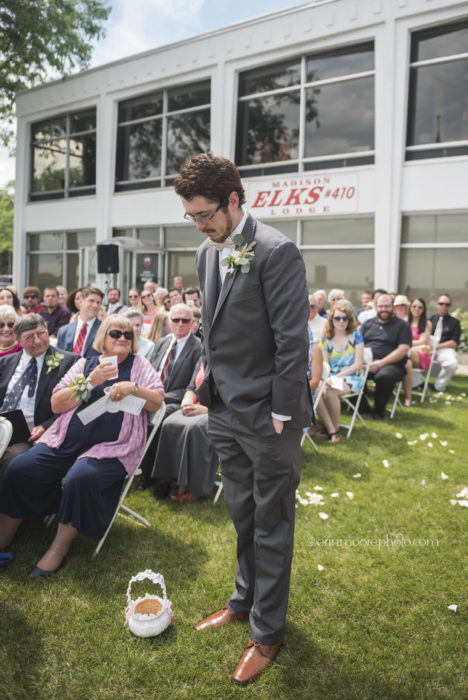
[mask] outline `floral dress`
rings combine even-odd
[[[363,337],[360,330],[352,331],[348,336],[348,342],[344,350],[338,351],[333,344],[333,339],[322,338],[320,342],[322,350],[327,353],[330,370],[330,376],[336,375],[343,369],[352,365],[355,360],[355,346],[360,343],[363,343]],[[345,382],[350,386],[353,392],[361,390],[364,380],[364,371],[361,369],[354,374],[342,377]]]

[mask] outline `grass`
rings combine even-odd
[[[466,686],[466,535],[467,509],[449,503],[468,482],[466,470],[467,425],[468,379],[458,376],[451,387],[454,400],[447,406],[444,399],[396,413],[394,420],[356,428],[351,438],[334,447],[320,441],[318,455],[308,446],[303,447],[303,475],[299,490],[302,497],[321,485],[324,504],[297,507],[296,543],[285,644],[275,664],[253,685],[240,689],[229,681],[248,639],[248,625],[242,622],[212,632],[196,633],[192,624],[224,603],[230,597],[235,567],[235,534],[223,501],[200,501],[187,506],[154,500],[148,493],[132,492],[128,502],[153,523],[149,530],[119,516],[99,557],[91,562],[93,543],[82,536],[75,543],[67,566],[54,578],[40,581],[26,578],[29,570],[49,544],[53,531],[35,523],[23,524],[14,545],[19,559],[0,573],[0,693],[5,700],[56,698],[64,699],[113,698],[268,698],[423,699],[468,697]],[[157,638],[137,639],[123,626],[126,588],[130,577],[146,567],[163,573],[175,614],[174,625]],[[134,586],[135,597],[153,585],[141,583]],[[418,439],[421,434],[434,432],[438,438]],[[459,606],[457,615],[446,608],[454,603]],[[317,513],[328,513],[325,521]]]

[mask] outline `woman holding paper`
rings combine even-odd
[[[340,438],[339,432],[341,404],[340,395],[360,390],[364,380],[364,374],[362,369],[364,346],[362,334],[357,328],[358,324],[357,319],[347,303],[338,300],[329,316],[322,335],[321,344],[324,361],[330,365],[330,375],[326,382],[318,407],[318,411],[328,433],[329,441],[333,444],[339,443]]]
[[[138,347],[130,320],[120,315],[111,315],[100,325],[93,345],[100,355],[79,360],[56,386],[52,398],[52,409],[60,416],[30,451],[12,460],[6,471],[0,495],[0,549],[9,546],[22,520],[57,513],[59,522],[57,535],[49,549],[30,573],[30,577],[44,577],[56,572],[63,566],[71,542],[79,532],[99,540],[107,528],[117,505],[123,481],[127,473],[131,475],[139,463],[146,441],[146,411],[156,411],[162,404],[164,392],[159,377],[148,361],[136,354]]]

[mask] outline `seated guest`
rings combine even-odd
[[[451,296],[445,293],[440,295],[437,304],[437,313],[431,317],[432,330],[437,342],[436,371],[440,368],[438,375],[434,384],[434,388],[438,391],[445,391],[448,383],[454,374],[458,366],[457,359],[457,348],[460,342],[461,330],[460,322],[449,313],[452,302]]]
[[[55,338],[57,335],[59,328],[69,323],[71,315],[69,310],[59,304],[59,297],[57,288],[53,287],[45,287],[43,298],[45,308],[39,312],[46,322],[49,336]]]
[[[0,306],[0,358],[15,353],[20,352],[22,348],[14,332],[14,326],[19,317],[12,306],[10,306],[5,304]]]
[[[140,291],[136,288],[131,288],[128,293],[128,309],[133,309],[140,310]]]
[[[21,410],[32,434],[27,442],[19,442],[8,446],[0,460],[0,479],[10,461],[16,456],[28,450],[54,421],[56,417],[52,411],[50,403],[53,388],[77,360],[77,356],[65,351],[59,353],[50,344],[45,320],[39,314],[27,314],[17,320],[14,326],[14,332],[18,340],[20,352],[0,359],[0,412]],[[15,416],[8,417],[14,424]]]
[[[379,296],[383,294],[387,294],[386,290],[380,289],[375,289],[372,295],[372,300],[373,304],[371,308],[366,309],[359,314],[358,315],[358,322],[362,325],[365,321],[377,316],[376,306]]]
[[[60,306],[65,307],[67,302],[68,297],[68,293],[66,288],[65,287],[61,285],[57,285],[56,290],[57,288],[59,302]]]
[[[140,310],[144,317],[144,323],[142,333],[145,336],[147,336],[153,319],[158,312],[160,307],[156,304],[153,296],[153,292],[149,290],[144,288],[141,294],[140,301]]]
[[[404,406],[407,407],[411,406],[412,391],[413,385],[413,368],[428,370],[430,363],[430,356],[432,349],[430,343],[430,338],[432,330],[432,323],[427,319],[426,304],[425,299],[419,298],[415,298],[410,305],[408,320],[411,329],[412,337],[412,346],[406,368],[407,373],[403,382],[405,397]]]
[[[326,309],[327,299],[327,295],[324,289],[319,289],[314,292],[313,295],[316,298],[319,305],[319,309],[318,312],[320,316],[327,317],[328,314]]]
[[[184,291],[183,296],[183,301],[188,305],[193,307],[200,308],[201,306],[201,301],[200,290],[195,287],[189,287]]]
[[[23,292],[23,302],[26,309],[26,313],[38,313],[45,308],[40,302],[41,296],[41,292],[39,288],[35,286],[27,286]]]
[[[70,311],[72,315],[70,322],[74,322],[75,321],[81,307],[82,301],[82,293],[83,287],[81,287],[71,291],[67,298],[66,306]]]
[[[198,338],[202,341],[203,339],[203,332],[201,322],[201,312],[199,308],[192,308],[193,317],[192,326],[192,333]]]
[[[390,295],[383,294],[378,297],[376,305],[377,316],[366,321],[362,326],[361,330],[365,345],[371,349],[373,354],[373,359],[369,369],[369,378],[375,381],[374,407],[373,416],[375,420],[383,420],[385,416],[385,408],[394,388],[395,384],[404,378],[408,352],[412,342],[411,331],[408,323],[395,316],[393,312],[393,302]],[[364,396],[361,405],[362,410],[370,410]]]
[[[172,287],[178,290],[183,297],[184,292],[184,288],[183,277],[181,276],[174,276],[173,279],[173,283]]]
[[[367,290],[361,293],[361,307],[355,310],[355,315],[358,316],[363,311],[367,309],[367,305],[371,302],[372,302],[372,292],[369,290]]]
[[[138,354],[150,361],[154,350],[154,343],[141,335],[141,331],[143,323],[143,315],[136,309],[129,309],[122,314],[129,319],[132,324],[133,330],[138,343]]]
[[[395,315],[405,321],[408,321],[408,315],[410,303],[406,295],[399,294],[395,296],[393,303],[393,310]]]
[[[326,317],[320,316],[319,311],[319,301],[316,295],[309,295],[309,313],[308,326],[312,333],[315,342],[318,343],[322,335],[323,330],[326,324]]]
[[[164,299],[168,296],[168,290],[165,288],[161,287],[157,287],[157,288],[154,293],[155,300],[157,304],[160,308],[163,308],[163,303]]]
[[[329,436],[329,441],[333,444],[339,443],[340,418],[341,406],[340,395],[358,391],[362,388],[364,380],[364,374],[362,369],[364,346],[362,334],[358,327],[357,319],[347,304],[342,301],[337,301],[331,310],[320,342],[323,354],[323,361],[328,363],[330,367],[330,375],[326,381],[318,407],[318,412],[324,424]]]
[[[91,357],[97,353],[93,346],[94,339],[102,321],[97,318],[100,311],[103,297],[103,292],[99,289],[95,287],[86,287],[81,290],[81,295],[82,299],[77,320],[59,329],[57,340],[57,348],[66,350],[87,358]]]
[[[18,297],[12,289],[5,288],[0,291],[0,306],[7,305],[12,307],[17,315],[22,315],[23,311]]]
[[[337,301],[345,299],[345,294],[344,290],[340,289],[333,289],[329,292],[328,296],[328,300],[330,308],[330,310],[332,309]]]
[[[205,375],[200,361],[196,367],[194,376],[182,400],[180,409],[168,416],[162,424],[152,474],[152,478],[157,482],[168,482],[173,486],[169,494],[171,500],[185,503],[210,496],[219,464],[219,460],[207,435],[208,409],[200,404],[196,391]]]
[[[164,419],[179,408],[186,390],[192,379],[193,373],[201,355],[201,342],[191,333],[192,319],[192,311],[190,307],[184,304],[179,304],[172,307],[170,311],[169,324],[171,328],[171,334],[160,339],[156,342],[151,362],[164,384],[166,411]],[[153,443],[141,467],[143,474],[137,488],[141,490],[148,488],[151,482],[151,474],[159,432],[156,435]]]
[[[169,312],[164,309],[165,308],[161,308],[154,317],[149,330],[147,337],[150,340],[155,343],[161,338],[171,333],[169,322]]]
[[[127,307],[125,307],[120,300],[120,290],[115,287],[110,287],[107,292],[107,303],[105,315],[116,314],[125,311]]]
[[[96,355],[89,359],[81,358],[55,387],[52,398],[52,410],[61,415],[28,452],[15,458],[8,466],[0,493],[0,549],[9,546],[22,520],[58,513],[58,527],[57,534],[49,549],[30,573],[30,577],[45,577],[58,571],[64,564],[70,544],[79,532],[99,540],[108,527],[117,505],[125,475],[134,473],[145,447],[147,422],[146,411],[157,411],[163,401],[163,389],[157,374],[146,360],[136,355],[136,340],[129,320],[114,314],[102,323],[95,338]],[[85,425],[80,419],[80,412],[104,396],[106,388],[111,401],[119,401],[129,396],[135,396],[145,400],[144,410],[137,416],[122,410],[115,412],[105,411]],[[87,378],[84,393],[73,383],[80,377]],[[111,356],[117,356],[117,365],[100,361]]]
[[[171,307],[177,304],[183,303],[183,298],[181,293],[177,288],[173,287],[171,288],[170,288],[168,293],[170,302],[170,307]]]

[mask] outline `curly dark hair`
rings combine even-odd
[[[189,201],[197,196],[201,196],[211,201],[220,203],[222,207],[227,207],[230,193],[235,192],[239,195],[239,206],[245,202],[245,194],[240,175],[234,163],[225,158],[215,156],[210,152],[197,155],[185,162],[174,182],[175,191],[181,197]]]
[[[348,316],[349,319],[346,325],[346,331],[347,335],[358,328],[358,321],[353,311],[348,304],[343,304],[340,299],[330,311],[323,331],[323,337],[330,339],[334,337],[335,331],[333,323],[333,316],[336,311],[338,311]]]

